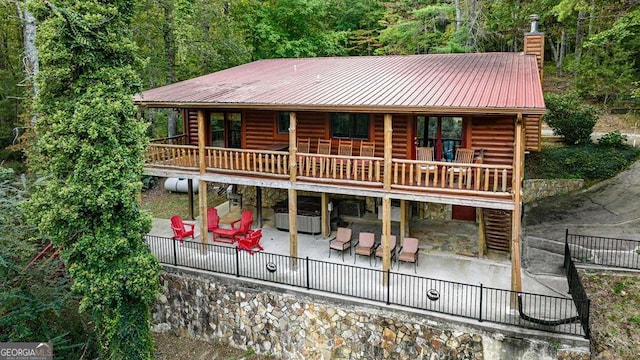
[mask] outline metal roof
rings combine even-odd
[[[279,110],[381,111],[401,112],[434,112],[493,113],[520,112],[527,114],[543,113],[545,108],[540,80],[535,56],[521,53],[466,53],[462,54],[437,54],[402,56],[379,56],[275,59],[257,61],[188,80],[145,91],[135,97],[136,104],[154,107],[202,107],[261,108]]]

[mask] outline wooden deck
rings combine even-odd
[[[379,197],[388,194],[393,198],[476,206],[509,210],[513,209],[513,198],[510,181],[511,166],[483,164],[463,164],[450,162],[391,159],[389,170],[391,174],[390,190],[384,190],[384,158],[378,157],[345,156],[302,153],[295,153],[296,159],[293,163],[297,166],[295,178],[290,178],[291,152],[284,151],[236,149],[213,147],[204,147],[205,174],[200,173],[201,152],[198,146],[189,145],[163,144],[155,142],[147,147],[145,173],[152,175],[167,176],[198,177],[203,180],[280,188],[292,188],[311,191],[350,194]]]

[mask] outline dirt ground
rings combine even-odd
[[[207,342],[183,337],[168,333],[155,333],[154,336],[156,346],[155,357],[156,360],[249,360],[278,359],[274,357],[254,354],[252,350],[240,350],[220,343],[216,344],[211,344]]]
[[[590,325],[592,336],[592,358],[599,360],[625,360],[640,359],[640,278],[636,275],[619,275],[608,273],[582,274],[582,280],[591,302]]]

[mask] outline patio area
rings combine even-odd
[[[420,239],[419,262],[414,272],[414,264],[393,261],[391,271],[448,281],[479,285],[501,289],[509,289],[511,280],[511,265],[508,254],[499,252],[489,252],[487,257],[480,259],[477,255],[477,245],[478,231],[477,224],[463,221],[444,221],[413,219],[410,226],[410,236]],[[329,242],[335,238],[337,232],[333,231],[330,237],[325,238],[320,235],[298,234],[298,258],[306,258],[339,264],[353,265],[382,271],[381,258],[371,260],[371,266],[368,258],[344,251],[344,255],[333,250],[329,258]],[[266,253],[289,256],[289,232],[275,229],[273,211],[266,207],[263,211],[263,237],[261,243]],[[373,232],[376,236],[376,242],[380,243],[381,223],[375,219],[375,214],[368,213],[362,218],[345,218],[346,226],[352,229],[352,244],[356,243],[360,232]],[[523,271],[522,276],[524,292],[563,297],[567,297],[568,286],[560,289],[556,286],[552,288]],[[153,226],[148,235],[169,238],[173,236],[169,220],[153,218]],[[217,207],[221,218],[220,222],[223,227],[231,222],[240,218],[240,207],[232,207],[230,212],[227,204]],[[201,233],[199,219],[195,220],[195,242],[201,242]],[[207,233],[208,243],[233,248],[236,246],[212,241],[212,233]],[[399,235],[399,223],[392,222],[391,234]],[[193,256],[200,256],[199,252],[195,252]],[[401,243],[398,237],[398,250]],[[254,220],[253,228],[257,228]]]

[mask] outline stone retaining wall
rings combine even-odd
[[[281,359],[496,359],[559,359],[562,352],[562,359],[588,359],[584,351],[567,350],[565,346],[524,334],[515,336],[504,333],[490,333],[471,327],[428,317],[422,314],[344,300],[328,300],[320,295],[312,297],[308,295],[260,284],[248,283],[232,278],[180,271],[166,266],[167,271],[160,276],[164,292],[158,299],[153,316],[155,331],[172,331],[182,336],[196,337],[208,341],[219,341],[240,349],[251,349],[257,353],[270,354]]]
[[[527,180],[524,180],[523,187],[523,203],[529,203],[546,197],[558,195],[578,190],[584,186],[584,180],[580,179],[531,179]]]

